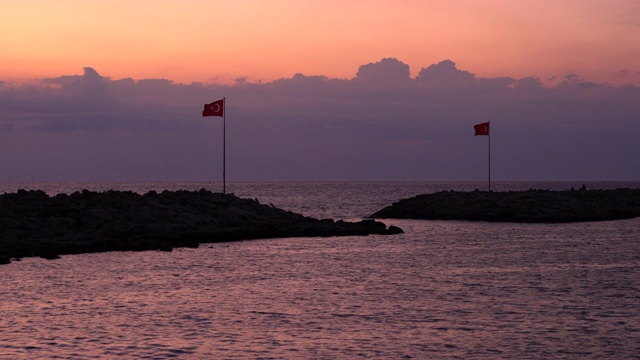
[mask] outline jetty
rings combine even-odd
[[[487,191],[474,191],[468,192],[446,191],[420,195],[399,201],[372,214],[369,218],[380,219],[466,220],[471,221],[536,223],[563,223],[628,219],[640,216],[640,189],[588,190],[584,188],[561,191],[539,190],[499,192]]]
[[[8,263],[13,259],[28,257],[41,257],[56,260],[60,255],[114,251],[170,250],[180,247],[196,247],[200,244],[257,239],[295,237],[360,236],[374,234],[388,235],[402,233],[400,228],[369,219],[356,222],[335,221],[331,219],[315,219],[261,203],[256,199],[243,199],[231,194],[213,193],[203,189],[199,191],[151,191],[143,195],[128,191],[95,192],[84,190],[80,192],[50,196],[41,190],[30,191],[20,190],[0,195],[0,263]]]

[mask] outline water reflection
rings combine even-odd
[[[640,351],[637,335],[640,331],[640,241],[640,218],[622,221],[573,224],[497,224],[466,222],[391,220],[388,224],[402,227],[406,233],[390,237],[383,236],[265,240],[206,245],[198,249],[179,249],[172,252],[110,253],[66,256],[54,261],[32,258],[2,266],[3,282],[0,288],[0,358],[223,358],[502,358],[635,358]],[[309,211],[357,217],[379,198],[418,191],[414,188],[387,192],[376,186],[365,191],[372,201],[362,201],[365,195],[341,189],[308,191],[321,199],[339,199],[345,207],[320,206]],[[309,206],[296,191],[287,199],[285,189],[265,185],[253,191],[294,206]]]

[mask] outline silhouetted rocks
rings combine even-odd
[[[640,216],[640,189],[592,190],[586,190],[584,186],[580,190],[558,191],[535,190],[511,192],[487,192],[483,191],[465,192],[446,191],[430,194],[425,194],[402,200],[371,215],[370,218],[391,218],[441,220],[460,220],[502,222],[545,223],[559,223],[626,219]]]
[[[61,194],[51,197],[41,191],[28,191],[20,190],[16,193],[0,195],[0,264],[9,262],[11,258],[37,256],[55,260],[59,255],[111,251],[171,250],[177,247],[196,247],[201,243],[223,242],[256,239],[290,237],[337,236],[402,233],[401,229],[369,219],[353,223],[328,219],[318,220],[263,204],[253,200],[202,190],[196,192],[182,191],[158,193],[154,191],[141,195],[131,192],[110,191],[99,193],[86,190],[69,195]]]

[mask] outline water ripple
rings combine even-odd
[[[431,221],[389,221],[405,230],[404,234],[393,236],[261,240],[203,246],[198,249],[181,249],[170,252],[112,253],[66,256],[54,261],[32,258],[2,266],[3,280],[0,290],[0,358],[23,359],[55,358],[74,359],[109,358],[173,359],[178,358],[416,358],[536,359],[545,358],[639,358],[640,350],[640,219],[609,222],[555,225],[507,224]]]

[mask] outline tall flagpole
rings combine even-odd
[[[490,120],[488,123],[488,183],[489,191],[491,191],[491,148],[490,143],[491,145],[490,139],[491,133]]]
[[[226,99],[227,98],[223,97],[223,194],[226,194]]]

